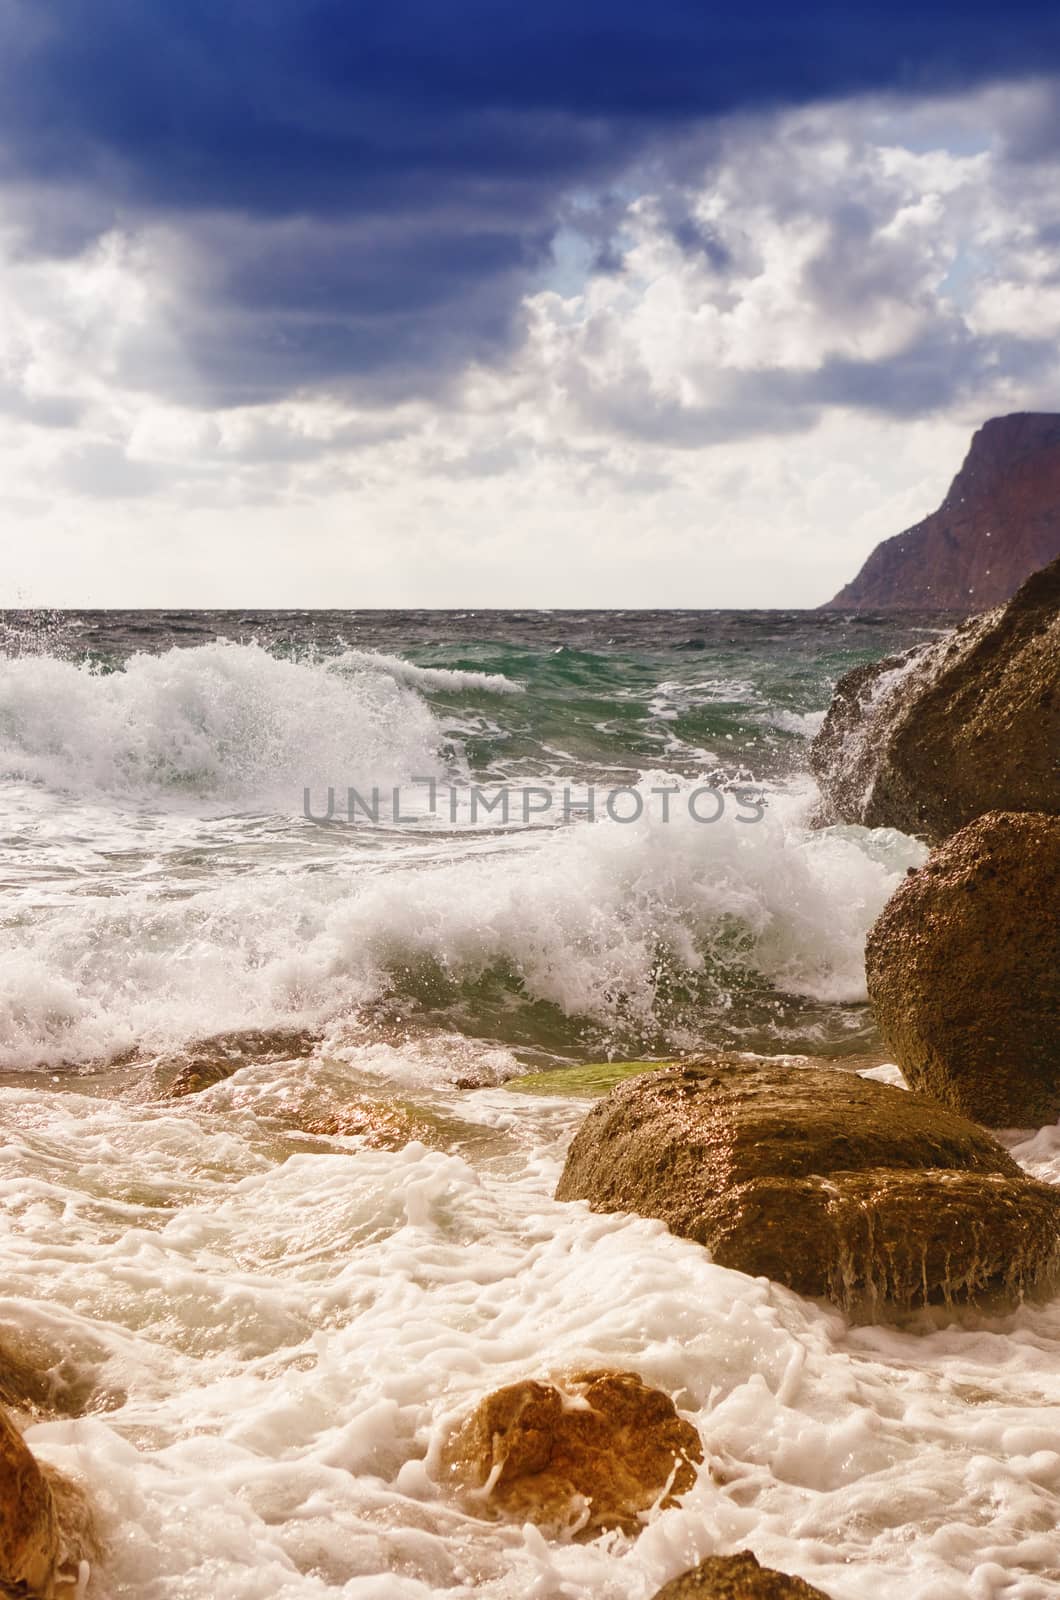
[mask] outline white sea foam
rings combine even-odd
[[[112,1600],[248,1600],[266,1593],[288,1600],[513,1600],[522,1596],[640,1600],[707,1553],[751,1546],[765,1563],[805,1575],[834,1599],[1043,1600],[1055,1595],[1055,1506],[1060,1487],[1060,1304],[1025,1308],[1005,1318],[914,1319],[904,1328],[859,1327],[776,1286],[712,1265],[706,1252],[650,1221],[592,1214],[551,1200],[565,1142],[585,1107],[488,1090],[464,1097],[459,1111],[510,1139],[503,1156],[475,1161],[412,1144],[401,1151],[295,1155],[284,1161],[251,1109],[235,1100],[155,1109],[7,1090],[0,1097],[7,1138],[0,1167],[0,1270],[24,1331],[56,1344],[113,1407],[103,1414],[31,1427],[33,1449],[86,1481],[111,1545],[101,1594]],[[437,1471],[438,1450],[451,1421],[496,1385],[588,1365],[629,1367],[668,1392],[701,1432],[708,1461],[680,1507],[653,1513],[636,1541],[617,1535],[580,1545],[472,1520],[449,1503]]]
[[[800,712],[784,709],[778,709],[767,714],[764,719],[768,724],[782,731],[791,733],[808,740],[812,738],[820,731],[827,713],[823,710]]]
[[[463,669],[454,669],[422,666],[390,654],[352,650],[346,650],[333,662],[336,667],[375,673],[384,672],[400,684],[419,689],[463,693],[475,691],[491,694],[511,695],[525,692],[522,684],[504,675]]]
[[[741,823],[733,806],[717,824],[697,823],[688,816],[686,785],[663,822],[659,807],[636,823],[601,822],[465,841],[456,855],[450,837],[418,836],[386,855],[333,845],[332,854],[292,864],[283,849],[246,851],[256,870],[209,874],[162,895],[153,876],[124,882],[120,895],[60,897],[42,909],[33,885],[34,914],[11,917],[0,961],[0,1066],[23,1067],[82,1061],[133,1046],[160,1049],[190,1037],[231,1027],[326,1021],[413,984],[425,965],[448,982],[466,985],[498,967],[516,976],[528,998],[613,1028],[651,1028],[666,975],[695,983],[716,964],[722,974],[716,1003],[725,1005],[725,971],[743,966],[791,995],[852,1003],[864,999],[863,946],[865,934],[908,866],[922,861],[925,850],[900,834],[850,829],[811,831],[805,825],[806,795],[775,795],[759,823]]]
[[[280,660],[259,646],[217,643],[130,658],[121,670],[105,673],[90,665],[46,657],[0,658],[0,776],[28,779],[80,794],[93,791],[136,799],[213,800],[260,810],[300,810],[305,785],[399,783],[416,774],[439,774],[442,730],[422,698],[397,678],[388,658],[374,671],[366,654],[352,671],[341,657],[314,661]]]

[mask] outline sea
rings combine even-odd
[[[707,1554],[745,1549],[840,1600],[1045,1600],[1060,1593],[1060,1301],[1000,1311],[928,1310],[870,1326],[774,1284],[724,1269],[655,1222],[553,1200],[565,1150],[588,1106],[562,1074],[584,1063],[661,1060],[720,1050],[821,1059],[900,1083],[867,1009],[862,956],[867,929],[925,846],[893,830],[824,824],[807,752],[842,672],[943,633],[942,615],[773,612],[2,612],[0,636],[0,1340],[50,1372],[61,1410],[28,1428],[32,1449],[86,1484],[107,1546],[85,1594],[119,1600],[458,1600],[641,1600]],[[494,1387],[593,1366],[627,1368],[668,1393],[704,1439],[705,1469],[679,1505],[646,1513],[641,1534],[563,1539],[473,1515],[446,1492],[439,1456],[453,1424]],[[327,1120],[348,1103],[384,1107],[417,1135],[392,1147]],[[1060,1127],[1002,1136],[1028,1171],[1060,1182]],[[173,1098],[175,1075],[213,1050],[237,1069],[197,1093]]]

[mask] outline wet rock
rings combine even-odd
[[[1060,1189],[1028,1179],[1010,1156],[983,1129],[924,1097],[846,1072],[719,1056],[631,1078],[593,1107],[572,1143],[556,1194],[559,1200],[587,1200],[594,1210],[637,1213],[662,1220],[673,1232],[708,1246],[718,1264],[778,1281],[805,1295],[827,1297],[846,1309],[1016,1295],[1053,1282],[1059,1268]]]
[[[245,1066],[283,1060],[301,1059],[311,1054],[318,1039],[309,1030],[276,1028],[264,1030],[244,1029],[216,1035],[194,1042],[180,1055],[156,1063],[156,1071],[166,1083],[165,1097],[175,1099],[194,1094],[228,1078]]]
[[[368,1148],[396,1150],[415,1140],[431,1146],[445,1143],[438,1122],[401,1103],[362,1099],[329,1104],[318,1099],[298,1108],[280,1109],[276,1120],[288,1129],[319,1137],[359,1137]]]
[[[52,1342],[12,1327],[0,1325],[0,1406],[31,1416],[80,1416],[91,1410],[107,1409],[124,1399],[98,1390],[95,1370],[82,1370],[66,1352]]]
[[[462,1492],[465,1502],[482,1515],[502,1514],[555,1530],[590,1534],[611,1528],[639,1531],[641,1515],[658,1502],[668,1506],[693,1486],[703,1451],[696,1429],[679,1417],[670,1398],[630,1372],[585,1371],[563,1380],[562,1388],[550,1382],[526,1381],[507,1386],[486,1397],[449,1440],[441,1461],[446,1481]]]
[[[194,1081],[186,1073],[177,1080],[165,1097],[190,1100],[191,1111],[221,1118],[235,1114],[253,1116],[262,1131],[277,1138],[277,1155],[336,1150],[322,1141],[341,1138],[358,1140],[358,1148],[397,1150],[414,1141],[441,1150],[461,1149],[486,1142],[504,1142],[495,1131],[426,1104],[388,1094],[379,1080],[316,1057],[303,1063],[293,1053],[301,1042],[307,1055],[316,1043],[310,1034],[280,1037],[269,1034],[274,1054],[214,1062],[205,1056],[194,1064]],[[241,1068],[241,1077],[235,1082],[227,1081]]]
[[[825,801],[821,820],[892,827],[937,843],[990,809],[1060,813],[1060,560],[1030,578],[1007,605],[970,621],[931,645],[851,671],[839,681],[830,710],[811,747],[810,762]]]
[[[94,1559],[97,1553],[86,1502],[78,1488],[53,1469],[37,1461],[8,1417],[0,1409],[0,1592],[33,1600],[72,1600],[76,1593],[81,1562]]]
[[[911,1086],[990,1127],[1037,1127],[1060,1118],[1060,818],[1034,813],[989,813],[954,835],[934,852],[926,866],[901,883],[870,933],[866,951],[866,971],[871,1002],[881,1031]]]
[[[13,1410],[39,1413],[52,1409],[53,1385],[48,1374],[30,1362],[14,1341],[0,1333],[0,1405]]]
[[[752,1552],[744,1551],[734,1555],[709,1557],[696,1568],[674,1579],[657,1592],[652,1600],[829,1600],[822,1591],[803,1580],[760,1565]]]

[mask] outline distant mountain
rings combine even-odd
[[[856,577],[821,609],[931,608],[977,612],[1007,601],[1030,574],[1060,556],[1060,413],[1019,413],[988,420],[974,435],[966,458],[939,509],[911,528],[877,545]]]

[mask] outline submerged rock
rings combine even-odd
[[[27,1359],[11,1337],[0,1331],[0,1405],[13,1410],[39,1413],[52,1408],[54,1387],[49,1374]]]
[[[98,1388],[96,1371],[81,1369],[66,1351],[53,1342],[11,1326],[0,1325],[0,1406],[31,1416],[80,1416],[91,1410],[110,1409],[122,1402],[125,1396]]]
[[[430,1116],[402,1102],[367,1099],[349,1099],[331,1102],[315,1097],[300,1105],[280,1105],[273,1119],[286,1129],[319,1137],[359,1137],[367,1148],[397,1150],[415,1140],[432,1147],[447,1148],[465,1125]]]
[[[217,1057],[207,1050],[185,1062],[175,1081],[172,1077],[172,1063],[156,1063],[155,1097],[162,1076],[164,1098],[193,1101],[189,1109],[215,1116],[250,1113],[264,1132],[275,1135],[284,1154],[335,1150],[319,1141],[340,1138],[358,1139],[358,1148],[397,1150],[415,1141],[435,1149],[449,1150],[500,1139],[495,1131],[427,1105],[386,1093],[383,1085],[366,1074],[350,1073],[341,1065],[316,1058],[302,1066],[302,1060],[314,1052],[317,1041],[311,1033],[279,1030],[264,1034],[227,1036],[229,1056]],[[237,1082],[229,1082],[237,1072],[243,1073]]]
[[[635,1373],[600,1370],[575,1373],[558,1385],[530,1380],[507,1386],[486,1397],[450,1438],[441,1460],[446,1480],[461,1492],[466,1502],[484,1515],[503,1514],[559,1531],[594,1533],[611,1528],[638,1531],[641,1515],[658,1502],[667,1506],[693,1486],[704,1453],[695,1427],[679,1417],[669,1396],[646,1385]]]
[[[885,907],[866,941],[866,971],[870,997],[880,1030],[911,1086],[990,1127],[1040,1126],[1060,1118],[1060,817],[1030,813],[988,813],[954,835],[934,852],[925,867],[906,879]]]
[[[305,1029],[277,1028],[264,1030],[244,1029],[216,1035],[193,1042],[181,1054],[158,1063],[156,1069],[163,1077],[175,1070],[175,1076],[165,1084],[165,1098],[180,1098],[197,1093],[230,1077],[245,1066],[273,1061],[300,1059],[311,1054],[317,1041],[316,1035]]]
[[[55,1470],[38,1462],[4,1412],[0,1409],[0,1592],[33,1600],[72,1600],[77,1593],[81,1564],[96,1554],[86,1502],[78,1489]]]
[[[936,843],[990,809],[1060,812],[1060,559],[1030,578],[1007,605],[969,621],[933,644],[850,671],[838,682],[828,716],[811,746],[810,761],[824,800],[823,820],[895,828]]]
[[[719,1057],[630,1078],[592,1108],[571,1146],[556,1194],[559,1200],[587,1200],[595,1211],[631,1211],[664,1221],[673,1232],[708,1246],[718,1264],[776,1280],[803,1294],[827,1297],[846,1309],[885,1303],[906,1307],[934,1301],[953,1302],[996,1293],[1013,1296],[1052,1282],[1060,1265],[1060,1189],[1028,1179],[1010,1156],[981,1128],[926,1098],[846,1072]]]
[[[652,1600],[829,1600],[821,1591],[802,1579],[762,1567],[751,1552],[745,1551],[729,1556],[712,1556],[703,1561],[698,1567],[675,1578],[656,1593]]]

